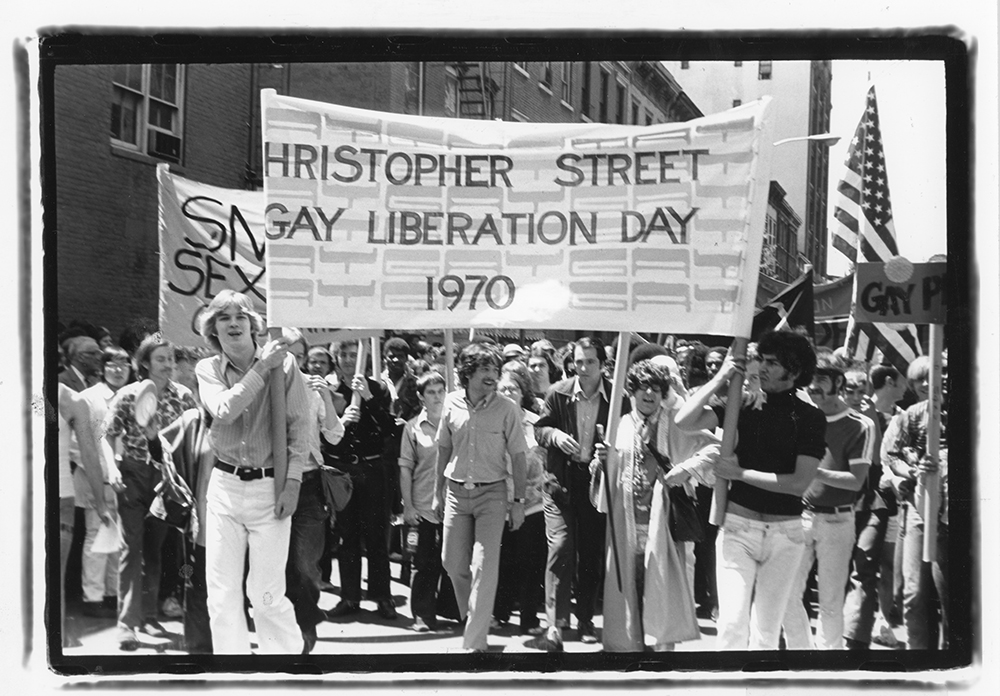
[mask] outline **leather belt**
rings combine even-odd
[[[831,506],[813,505],[808,503],[804,503],[805,508],[813,512],[824,514],[835,514],[840,513],[853,512],[854,508],[854,505]]]
[[[449,479],[451,483],[467,490],[473,490],[479,487],[492,485],[505,482],[503,479],[497,481],[485,482],[473,482],[469,481],[461,482]]]
[[[235,475],[243,481],[248,481],[265,478],[274,478],[274,468],[258,468],[238,467],[227,464],[223,462],[216,462],[215,468],[229,474]]]

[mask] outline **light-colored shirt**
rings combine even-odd
[[[233,466],[253,468],[273,468],[273,453],[270,398],[265,379],[252,367],[261,358],[259,347],[246,371],[238,369],[224,353],[199,361],[196,370],[202,403],[213,416],[211,434],[216,455],[220,460]],[[309,454],[309,414],[308,395],[304,382],[293,355],[287,355],[284,364],[286,397],[287,457],[287,479],[300,480]]]
[[[491,392],[475,407],[466,399],[466,391],[462,389],[451,393],[447,396],[438,433],[438,446],[452,451],[443,476],[457,482],[490,483],[506,479],[508,473],[505,454],[512,456],[526,452],[526,440],[523,430],[521,408],[510,400]]]
[[[605,393],[603,379],[599,381],[598,388],[592,396],[587,397],[578,378],[574,381],[573,400],[576,404],[578,444],[580,445],[580,452],[572,458],[576,461],[589,463],[592,458],[599,407],[602,399],[608,401]]]
[[[411,501],[414,507],[424,519],[436,523],[437,519],[432,510],[436,481],[435,479],[438,449],[437,442],[437,427],[431,424],[426,409],[422,409],[420,413],[406,424],[401,438],[399,463],[400,469],[410,469],[412,478]]]
[[[345,431],[345,427],[334,411],[332,415],[334,421],[331,427],[327,427],[327,411],[325,403],[322,397],[319,393],[307,388],[309,414],[306,421],[316,426],[309,428],[309,455],[303,468],[303,472],[317,470],[323,462],[322,449],[320,434],[332,445],[336,445],[343,438]]]

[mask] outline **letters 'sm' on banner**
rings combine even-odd
[[[198,320],[204,307],[223,289],[230,289],[250,295],[257,311],[266,318],[264,192],[216,187],[191,180],[170,173],[166,164],[157,167],[159,190],[159,237],[160,259],[159,325],[166,338],[180,345],[203,346],[204,342],[199,332]],[[370,336],[375,332],[339,330],[324,324],[325,328],[302,328],[310,345]]]
[[[273,321],[282,325],[423,330],[433,328],[492,327],[670,332],[750,336],[768,194],[771,139],[765,100],[697,120],[644,127],[596,124],[543,124],[420,117],[374,112],[286,97],[262,91],[268,307]]]
[[[170,173],[166,165],[158,165],[160,273],[159,324],[164,336],[181,345],[202,346],[203,340],[198,332],[198,318],[204,306],[223,289],[232,289],[246,294],[253,298],[256,309],[265,316],[264,259],[264,235],[263,196],[261,192],[220,188],[193,181]]]

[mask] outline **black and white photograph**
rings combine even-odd
[[[972,26],[679,27],[660,19],[651,26],[573,27],[259,26],[243,29],[49,24],[22,45],[16,89],[24,107],[18,127],[20,319],[26,423],[22,509],[10,523],[25,530],[17,611],[11,611],[12,661],[47,685],[147,682],[217,684],[441,683],[533,689],[627,678],[636,684],[727,687],[797,683],[979,686],[988,660],[989,514],[997,477],[980,454],[995,434],[996,351],[985,305],[996,298],[995,229],[982,227],[996,197],[977,198],[997,120],[977,120],[978,107],[997,93],[980,90],[985,41]]]

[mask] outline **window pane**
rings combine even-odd
[[[173,132],[175,130],[174,123],[175,108],[162,102],[151,99],[149,102],[149,124],[165,130]]]
[[[177,104],[177,65],[167,65],[162,67],[163,82],[162,89],[163,89],[161,98],[172,104]]]
[[[119,88],[114,88],[113,93],[111,113],[111,135],[118,140],[137,145],[137,136],[136,132],[138,111],[140,100],[138,96]]]
[[[112,81],[116,83],[138,91],[142,90],[142,65],[114,65],[112,71]]]

